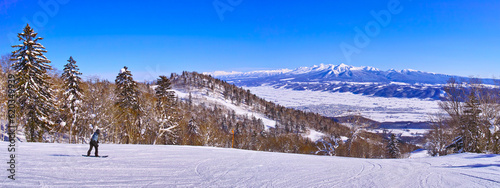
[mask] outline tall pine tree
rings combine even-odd
[[[42,141],[43,134],[51,128],[53,123],[50,119],[50,115],[54,110],[54,102],[52,98],[52,92],[48,81],[50,78],[47,73],[47,71],[52,70],[50,62],[44,54],[46,51],[44,46],[37,42],[43,39],[37,35],[29,25],[24,28],[23,33],[19,33],[18,37],[22,44],[11,46],[17,50],[12,52],[12,60],[15,61],[12,67],[14,69],[16,78],[16,94],[18,101],[21,115],[24,119],[26,135],[28,141]]]
[[[482,143],[488,139],[484,138],[487,134],[488,130],[480,129],[484,126],[480,125],[481,120],[480,115],[481,111],[479,108],[479,103],[474,92],[471,92],[468,97],[469,100],[465,102],[463,113],[460,124],[459,133],[462,139],[463,143],[463,152],[473,152],[480,153],[486,150],[485,147],[486,143]]]
[[[187,139],[187,144],[190,145],[200,145],[199,133],[199,129],[200,129],[197,123],[193,117],[192,116],[187,125],[187,129],[186,133],[188,133],[185,135]]]
[[[74,132],[79,132],[79,128],[74,126],[78,124],[77,123],[79,114],[79,109],[81,109],[82,100],[83,96],[81,87],[80,86],[82,81],[80,77],[81,74],[75,60],[70,56],[70,58],[65,66],[64,71],[62,75],[62,79],[64,79],[64,85],[65,93],[64,91],[65,104],[63,108],[68,115],[65,122],[69,122],[69,142],[72,143],[72,139],[76,133]]]
[[[165,76],[161,76],[157,81],[157,86],[155,89],[155,94],[157,102],[156,107],[158,115],[159,128],[159,132],[156,139],[154,143],[156,144],[156,140],[163,135],[167,136],[164,143],[169,144],[176,144],[179,136],[180,128],[179,126],[180,116],[177,112],[175,105],[175,97],[174,93],[171,89],[171,83],[169,79]]]
[[[127,143],[137,143],[141,136],[140,118],[142,110],[140,106],[138,96],[139,98],[140,93],[138,89],[137,82],[134,81],[131,73],[126,66],[120,71],[120,72],[115,81],[116,86],[115,91],[117,97],[115,105],[118,107],[118,111],[115,117],[121,126],[121,128],[115,127],[115,134],[122,131],[118,131],[124,128],[125,132],[124,138],[117,138],[118,135],[114,135],[116,139],[125,139],[124,142]]]
[[[392,134],[391,133],[389,142],[387,146],[387,153],[389,158],[399,158],[401,154],[400,151],[399,146],[399,142],[394,134]]]
[[[173,104],[175,100],[175,96],[173,91],[171,89],[171,83],[169,79],[165,76],[160,76],[160,77],[157,81],[158,86],[155,89],[155,94],[157,98],[157,107],[161,108],[163,111],[168,110],[173,107]]]

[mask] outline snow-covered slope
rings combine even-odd
[[[124,145],[100,144],[100,155],[109,155],[109,158],[90,158],[80,156],[88,150],[88,145],[33,143],[20,143],[16,151],[16,180],[7,179],[10,172],[1,170],[0,187],[498,187],[500,183],[500,155],[462,154],[431,158],[393,159],[366,159],[275,153],[204,147],[182,146]],[[0,156],[5,159],[1,168],[8,169],[6,162],[9,156],[6,149],[1,149]],[[7,142],[0,142],[0,148],[7,148]]]
[[[236,105],[225,99],[220,92],[212,92],[207,89],[194,89],[190,91],[186,91],[185,89],[175,88],[173,90],[178,98],[185,100],[189,100],[189,93],[191,93],[192,100],[196,103],[203,103],[214,106],[223,107],[229,110],[234,111],[237,115],[241,115],[251,117],[262,120],[263,123],[266,129],[270,127],[275,127],[276,121],[268,118],[264,115],[260,113],[255,112],[248,106],[244,104]]]

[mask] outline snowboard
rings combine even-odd
[[[90,157],[103,158],[107,158],[108,156],[109,155],[100,156],[96,157],[95,155],[86,156],[88,155],[81,155],[85,157]]]

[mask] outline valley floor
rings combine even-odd
[[[401,98],[389,97],[391,98],[367,96],[359,94],[322,91],[298,90],[279,88],[275,88],[271,86],[261,86],[257,87],[245,87],[258,96],[281,105],[294,108],[300,110],[317,113],[329,117],[337,117],[349,115],[357,115],[358,111],[363,116],[379,122],[397,122],[401,121],[422,122],[430,121],[430,115],[440,112],[439,108],[438,101],[434,100],[428,100],[412,98]]]
[[[500,187],[500,155],[474,154],[462,154],[439,157],[400,159],[367,159],[276,153],[205,147],[182,146],[123,145],[101,144],[99,154],[110,156],[106,158],[97,158],[81,157],[88,150],[88,145],[53,144],[47,143],[17,143],[16,154],[15,180],[8,179],[9,173],[7,164],[9,157],[7,142],[0,142],[0,151],[1,169],[0,187],[166,187]]]

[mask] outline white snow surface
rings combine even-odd
[[[400,136],[407,137],[423,136],[431,130],[429,129],[369,129],[365,131],[376,133],[384,133],[384,131],[388,133],[392,133]]]
[[[325,136],[325,134],[321,132],[315,131],[317,130],[310,129],[308,128],[306,132],[306,133],[303,134],[303,137],[309,138],[311,141],[315,142],[321,139],[322,139],[323,136]]]
[[[348,115],[352,115],[352,112],[358,112],[365,117],[381,122],[396,122],[401,121],[422,122],[429,121],[429,115],[439,113],[438,101],[412,98],[390,98],[367,96],[359,94],[322,91],[317,91],[303,90],[303,91],[281,88],[275,88],[271,86],[260,86],[256,87],[244,87],[258,96],[281,105],[307,111],[315,112],[325,116],[336,117]]]
[[[428,150],[423,149],[419,149],[417,150],[416,150],[410,153],[409,159],[410,158],[419,158],[430,157],[429,152],[428,154]]]
[[[476,154],[459,154],[440,157],[432,157],[401,159],[364,159],[264,152],[206,147],[151,145],[127,145],[101,144],[98,151],[102,155],[109,155],[108,158],[81,157],[87,150],[89,145],[40,143],[17,143],[15,180],[8,179],[9,171],[1,170],[0,187],[500,187],[500,155]],[[4,159],[2,169],[8,169],[6,162],[9,156],[7,149],[0,149],[0,155]],[[7,148],[8,142],[0,142],[0,147]]]

